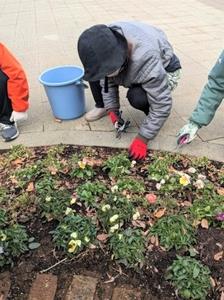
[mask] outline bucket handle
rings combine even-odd
[[[82,81],[78,81],[74,83],[76,84],[74,85],[81,85],[86,89],[88,89],[88,85],[86,84]]]

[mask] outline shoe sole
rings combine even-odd
[[[19,135],[19,131],[17,129],[17,133],[12,137],[7,139],[3,137],[3,139],[5,142],[9,142],[16,139]]]
[[[97,117],[93,118],[84,117],[86,121],[91,122],[96,121],[106,116],[108,114],[106,113],[102,115]]]

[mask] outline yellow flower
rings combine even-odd
[[[68,244],[69,248],[68,246],[68,251],[69,253],[73,253],[77,248],[78,247],[82,246],[81,245],[81,240],[70,240],[70,242]]]
[[[136,211],[132,218],[134,219],[132,220],[136,220],[140,217],[140,213],[137,211]]]
[[[70,202],[71,205],[76,203],[77,199],[73,197]]]
[[[86,162],[80,161],[79,160],[78,164],[81,169],[85,169],[86,165]]]
[[[113,223],[120,217],[118,216],[120,215],[116,214],[114,215],[111,217],[110,217],[109,221],[111,222],[109,223]]]
[[[1,241],[5,241],[7,237],[3,232],[1,235]]]
[[[111,206],[108,204],[104,205],[103,205],[101,209],[104,213],[105,212],[109,210],[110,210]]]
[[[184,186],[188,186],[186,185],[190,184],[190,177],[186,174],[185,174],[181,176],[179,180],[180,184]]]

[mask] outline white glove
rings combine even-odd
[[[28,116],[27,112],[26,111],[24,112],[19,112],[13,111],[11,115],[10,120],[12,122],[17,122],[27,120]]]
[[[192,122],[188,122],[184,127],[183,126],[177,135],[177,143],[178,145],[182,145],[190,143],[196,136],[197,130],[198,132],[199,127],[198,125]]]

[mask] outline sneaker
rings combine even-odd
[[[13,140],[17,138],[19,134],[19,132],[17,128],[16,123],[15,123],[11,125],[0,123],[0,129],[2,137],[5,141],[6,142],[8,142]]]
[[[106,109],[104,108],[98,108],[96,107],[94,108],[90,111],[87,113],[86,112],[85,119],[86,121],[90,122],[98,120],[107,115]]]

